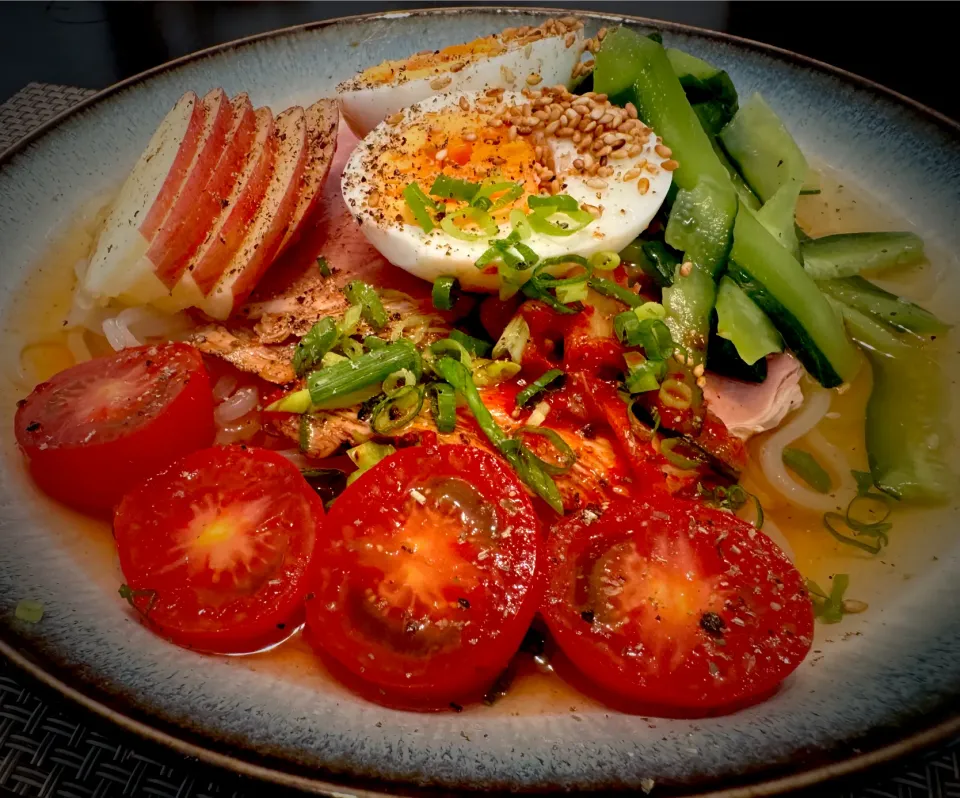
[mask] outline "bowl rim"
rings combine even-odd
[[[743,37],[686,24],[633,15],[584,9],[520,6],[457,5],[434,8],[417,8],[343,16],[298,24],[231,40],[175,58],[106,87],[41,124],[0,154],[0,170],[31,145],[72,116],[150,78],[200,60],[259,42],[341,24],[395,17],[424,17],[469,13],[493,13],[508,18],[513,15],[578,16],[610,24],[630,24],[710,39],[748,49],[831,75],[910,109],[949,134],[960,138],[960,122],[909,97],[859,75],[805,55]],[[197,735],[198,742],[190,741],[188,730],[166,731],[164,721],[139,714],[134,707],[114,708],[106,696],[99,696],[85,684],[89,694],[68,682],[81,680],[56,674],[17,647],[15,639],[5,640],[0,629],[0,654],[37,681],[104,719],[149,741],[218,768],[276,785],[339,798],[347,795],[374,798],[385,796],[436,795],[445,793],[444,788],[418,787],[385,782],[382,788],[368,779],[318,771],[318,777],[306,776],[268,764],[255,764],[242,758],[242,753],[225,753],[214,748],[215,740]],[[878,767],[931,746],[960,731],[960,706],[947,708],[946,717],[925,728],[866,751],[851,749],[856,753],[833,762],[815,765],[798,772],[764,777],[764,769],[748,776],[738,785],[680,792],[690,798],[756,798],[783,794]]]

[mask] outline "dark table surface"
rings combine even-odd
[[[202,3],[0,2],[0,104],[32,80],[97,89],[186,53],[240,37],[313,20],[392,9],[454,5],[434,2],[211,2]],[[601,2],[541,2],[534,4],[568,8],[586,8],[680,22],[723,31],[793,50],[854,72],[907,95],[955,119],[960,119],[960,92],[953,91],[947,60],[953,56],[954,28],[948,22],[949,4],[887,3]],[[280,790],[251,783],[132,738],[79,708],[65,703],[0,659],[0,792],[26,796],[168,796],[172,798],[213,798],[221,796],[285,795]],[[960,798],[960,740],[943,748],[806,794],[826,798],[917,798],[929,796]]]

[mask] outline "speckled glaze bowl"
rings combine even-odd
[[[403,791],[432,786],[456,790],[630,789],[657,784],[679,792],[748,796],[776,793],[869,765],[937,739],[960,727],[954,712],[960,692],[960,549],[949,534],[956,522],[950,507],[926,515],[924,526],[938,532],[937,560],[909,566],[919,579],[878,582],[857,595],[871,603],[871,613],[846,619],[841,629],[818,628],[817,653],[767,702],[725,717],[696,720],[656,720],[621,714],[586,701],[545,711],[478,710],[430,715],[407,714],[367,703],[313,673],[285,676],[228,658],[203,657],[162,642],[135,621],[119,599],[108,532],[48,506],[32,489],[8,440],[0,478],[0,651],[70,697],[143,735],[205,760],[278,783],[334,794]],[[0,296],[6,349],[19,350],[14,318],[22,286],[59,230],[119,184],[164,114],[187,88],[202,92],[218,85],[278,109],[332,94],[335,85],[370,64],[543,19],[546,10],[469,8],[399,13],[320,23],[261,36],[199,53],[110,88],[43,128],[1,159],[0,177]],[[587,13],[588,28],[620,23],[664,30],[666,40],[728,70],[743,97],[758,89],[784,118],[806,153],[840,170],[881,204],[910,219],[937,250],[960,253],[960,149],[957,125],[888,91],[826,66],[765,46],[687,27]],[[16,622],[13,611],[22,597],[43,601],[47,614],[36,626]],[[942,261],[941,302],[958,299],[955,258]],[[10,439],[12,404],[23,387],[5,386],[3,438]],[[909,541],[891,555],[913,563]]]

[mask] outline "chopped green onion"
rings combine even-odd
[[[356,466],[358,470],[349,475],[347,481],[348,485],[386,458],[396,452],[396,448],[389,444],[381,444],[372,441],[368,441],[348,450],[346,454]]]
[[[806,580],[806,587],[813,604],[815,617],[825,623],[836,623],[841,621],[844,613],[844,595],[849,585],[849,576],[845,574],[835,574],[831,591],[829,595],[812,580]]]
[[[418,184],[410,183],[404,188],[402,195],[407,206],[410,210],[419,226],[427,233],[431,232],[436,226],[427,208],[437,209],[437,203],[424,193]]]
[[[38,623],[42,618],[44,614],[44,603],[33,600],[25,599],[18,602],[16,606],[14,614],[16,619],[23,622],[33,624]]]
[[[659,393],[659,398],[662,403],[668,407],[682,411],[690,408],[693,400],[693,390],[686,382],[673,378],[667,378],[661,385]]]
[[[637,294],[630,290],[621,286],[615,282],[606,278],[591,277],[589,280],[589,286],[600,294],[620,301],[632,308],[645,304],[645,300]]]
[[[584,210],[564,210],[557,207],[541,208],[530,213],[527,217],[527,221],[534,232],[546,235],[561,237],[570,236],[582,230],[595,220],[595,216]],[[556,222],[551,219],[556,215],[564,218],[560,221]]]
[[[495,211],[506,206],[521,196],[524,190],[522,184],[513,182],[498,182],[482,185],[473,200],[474,205],[479,205],[480,199],[492,203],[485,209]],[[496,193],[502,195],[494,201],[493,197]]]
[[[341,350],[346,357],[351,360],[355,360],[365,352],[362,344],[352,338],[347,338],[342,338],[338,344]]]
[[[479,241],[497,234],[499,229],[496,223],[488,213],[472,206],[468,206],[460,209],[451,214],[446,215],[441,221],[440,226],[445,233],[459,240],[470,242]],[[464,230],[455,223],[460,219],[467,219],[479,229],[479,233],[472,233]]]
[[[630,346],[638,346],[640,343],[640,322],[632,311],[626,311],[614,317],[614,331],[618,340],[625,345]]]
[[[521,241],[529,238],[533,232],[524,212],[520,208],[516,208],[510,211],[509,220],[513,231]]]
[[[373,411],[370,424],[373,431],[379,434],[386,434],[394,432],[412,422],[420,413],[424,400],[425,386],[407,385],[396,390],[379,403]]]
[[[454,431],[456,424],[456,397],[454,389],[447,383],[436,382],[426,386],[431,398],[431,410],[438,432],[446,434]]]
[[[590,256],[589,260],[594,269],[601,271],[609,271],[615,269],[620,263],[620,257],[618,253],[611,251],[601,251]]]
[[[647,319],[664,319],[666,316],[666,310],[661,303],[653,302],[646,302],[641,305],[633,308],[632,312],[634,313],[639,321],[643,321]]]
[[[310,411],[333,410],[338,409],[349,408],[361,405],[380,395],[380,385],[375,383],[369,386],[347,394],[340,395],[316,404],[311,404]]]
[[[298,431],[298,440],[299,452],[304,453],[309,452],[313,433],[313,419],[308,413],[300,416]]]
[[[420,357],[412,342],[400,340],[379,349],[365,353],[356,359],[338,362],[311,374],[308,379],[308,387],[311,399],[314,405],[381,383],[392,373],[405,368],[419,376],[421,369]]]
[[[457,341],[451,338],[446,338],[434,342],[428,348],[428,352],[435,357],[450,356],[462,363],[469,369],[472,363],[472,357],[466,347]]]
[[[494,360],[508,354],[514,363],[521,363],[524,350],[529,339],[530,331],[528,323],[522,315],[515,315],[507,325],[494,347],[492,353]]]
[[[555,293],[558,301],[564,304],[570,304],[586,300],[588,293],[586,279],[575,284],[558,286]]]
[[[782,457],[783,463],[803,480],[812,489],[823,494],[828,494],[833,486],[829,474],[810,453],[799,449],[788,447],[783,450]]]
[[[374,329],[379,330],[388,322],[388,316],[380,298],[375,289],[365,282],[358,280],[353,280],[345,287],[344,292],[348,300],[353,305],[360,305],[362,316]]]
[[[673,465],[682,469],[692,469],[696,468],[702,464],[701,460],[686,456],[674,450],[679,446],[686,446],[689,452],[691,447],[688,446],[682,438],[667,438],[660,441],[660,453]]]
[[[514,296],[528,282],[534,269],[517,269],[510,266],[504,262],[498,263],[498,275],[500,279],[499,296],[500,300],[506,300]]]
[[[578,458],[576,453],[555,430],[537,426],[524,426],[519,428],[514,438],[518,438],[522,433],[541,436],[547,438],[560,455],[560,463],[551,463],[544,460],[531,453],[537,460],[544,471],[552,476],[565,474],[574,466]]]
[[[338,325],[338,329],[340,338],[346,338],[356,333],[364,310],[360,304],[351,304],[344,313],[344,315]]]
[[[312,405],[310,398],[310,391],[305,388],[283,396],[266,407],[266,412],[286,412],[300,414],[308,412]]]
[[[855,496],[848,505],[845,514],[845,520],[848,526],[859,531],[869,528],[875,529],[882,526],[886,532],[893,525],[886,521],[892,511],[890,498],[883,494],[871,493]],[[865,506],[860,512],[872,517],[866,520],[856,517],[856,509]]]
[[[874,486],[874,481],[871,472],[867,471],[850,470],[857,485],[858,496],[863,496],[870,493]]]
[[[447,275],[437,278],[433,285],[432,294],[432,299],[434,307],[439,310],[446,311],[452,310],[459,290],[459,283],[456,277]]]
[[[488,439],[503,455],[526,484],[558,513],[563,513],[562,500],[555,484],[550,476],[543,470],[538,461],[520,441],[508,438],[501,428],[495,422],[490,412],[483,403],[479,393],[470,373],[463,365],[450,358],[441,358],[435,365],[435,369],[440,376],[454,387],[465,399],[478,424]]]
[[[376,336],[371,335],[364,338],[363,343],[366,348],[370,350],[379,349],[385,347],[388,342],[383,339]]]
[[[445,199],[452,199],[467,202],[473,199],[480,189],[480,185],[440,173],[436,178],[430,190],[430,194]]]
[[[323,368],[327,368],[338,363],[349,360],[349,358],[341,354],[332,351],[324,354],[323,358],[321,360],[321,365]]]
[[[449,338],[460,344],[472,355],[479,357],[486,357],[490,352],[493,345],[486,341],[471,336],[456,329],[452,329],[449,334]]]
[[[338,337],[337,324],[329,317],[319,320],[298,343],[293,356],[293,368],[297,377],[301,377],[315,365],[332,348]]]
[[[413,372],[408,369],[404,368],[390,374],[382,383],[382,390],[388,397],[398,390],[407,387],[416,385],[417,379]]]
[[[519,393],[516,398],[516,407],[522,407],[534,397],[546,389],[552,383],[559,378],[564,376],[564,372],[559,369],[553,369],[548,371],[531,383]]]
[[[661,382],[666,373],[666,364],[661,360],[648,359],[642,363],[630,368],[624,380],[628,391],[633,394],[659,390]]]
[[[845,517],[839,513],[828,512],[823,515],[823,523],[828,532],[837,540],[842,543],[853,546],[874,555],[878,554],[889,541],[884,531],[880,531],[875,534],[871,534],[871,530],[851,530],[851,534],[846,534],[837,527],[846,524]],[[868,543],[858,539],[861,535],[876,539],[877,543]]]
[[[640,344],[643,348],[648,359],[665,361],[673,355],[675,346],[669,329],[661,319],[646,319],[639,322],[638,333]]]
[[[542,209],[554,209],[562,211],[572,211],[579,210],[580,206],[576,199],[569,195],[559,194],[558,195],[546,196],[530,195],[527,199],[527,204],[531,210]]]
[[[515,377],[521,370],[521,365],[512,361],[496,360],[492,361],[486,360],[475,360],[472,369],[472,376],[477,387],[485,387],[499,384]]]
[[[316,261],[316,263],[320,272],[323,277],[328,278],[332,276],[332,272],[330,268],[329,264],[327,260],[324,256],[319,256]]]

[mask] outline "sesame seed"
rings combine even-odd
[[[650,181],[645,177],[641,177],[638,182],[638,190],[641,195],[645,195],[648,191],[650,187]]]
[[[638,112],[635,106],[632,102],[628,102],[625,107],[625,111],[626,110],[630,119],[635,121],[638,117]]]
[[[598,175],[603,178],[611,177],[614,173],[614,169],[609,166],[601,166],[598,170]]]
[[[558,119],[548,123],[544,130],[546,134],[551,135],[557,131],[560,126],[560,120]]]
[[[469,111],[470,107],[469,102],[465,96],[460,96],[458,103],[460,108],[465,111]]]
[[[640,170],[636,169],[631,169],[622,176],[622,180],[625,182],[630,182],[638,178],[641,174]],[[573,164],[576,165],[576,160]]]
[[[526,79],[526,83],[531,86],[536,85],[542,82],[542,78],[539,74],[535,73],[530,73]]]
[[[575,169],[579,170],[583,170],[585,166],[585,163],[583,159],[578,158],[573,161],[573,165]]]
[[[468,132],[463,135],[463,140],[470,142],[476,141],[477,137],[476,133]]]
[[[389,125],[394,126],[400,123],[403,119],[403,114],[399,112],[388,117],[386,121]]]
[[[598,190],[607,188],[608,184],[606,181],[599,178],[591,178],[586,181],[586,185],[591,188],[598,189]]]
[[[447,149],[445,148],[437,152],[435,156],[435,161],[442,162],[447,157],[448,153]]]
[[[380,193],[375,189],[368,194],[367,201],[369,207],[374,208],[378,207],[380,200]]]
[[[451,83],[452,79],[449,75],[437,78],[430,83],[430,88],[436,91],[443,89]]]
[[[564,40],[566,48],[568,48],[574,44],[576,40],[576,35],[573,33],[568,33]]]
[[[508,141],[512,141],[516,140],[518,133],[516,127],[512,126],[508,129]]]
[[[606,35],[609,30],[605,27],[601,27],[597,34],[597,39],[602,42]],[[604,97],[602,98],[606,99],[606,95],[598,95]]]
[[[782,609],[782,605],[776,602],[771,602],[770,604],[770,608],[775,611],[779,611]]]
[[[556,131],[556,136],[560,138],[568,138],[572,136],[574,132],[574,129],[570,127],[563,127]]]
[[[687,355],[686,360],[686,365],[690,366],[691,368],[694,364],[694,358],[692,354],[692,353]]]
[[[501,65],[500,70],[501,75],[505,82],[512,85],[515,81],[515,76],[513,72],[508,67]]]
[[[655,152],[663,158],[670,158],[672,154],[672,150],[665,145],[661,144],[657,144],[655,147]]]
[[[692,262],[688,261],[681,264],[680,271],[680,275],[685,277],[690,275],[692,270],[693,266]]]
[[[699,376],[696,380],[696,385],[701,389],[705,387],[707,381],[705,376]]]
[[[661,163],[661,168],[666,171],[674,171],[679,167],[679,163],[676,160],[670,159]]]
[[[585,210],[596,218],[598,218],[601,216],[602,212],[600,208],[591,204],[583,203],[580,207]]]
[[[620,148],[622,149],[617,149],[612,152],[609,157],[616,160],[625,159],[629,157],[628,153],[626,149]]]
[[[612,151],[612,147],[608,145],[602,146],[598,151],[596,145],[603,142],[595,142],[594,149],[597,153],[597,157],[601,158],[609,155]]]
[[[695,366],[693,372],[694,376],[699,377],[704,374],[704,364],[699,364]]]

